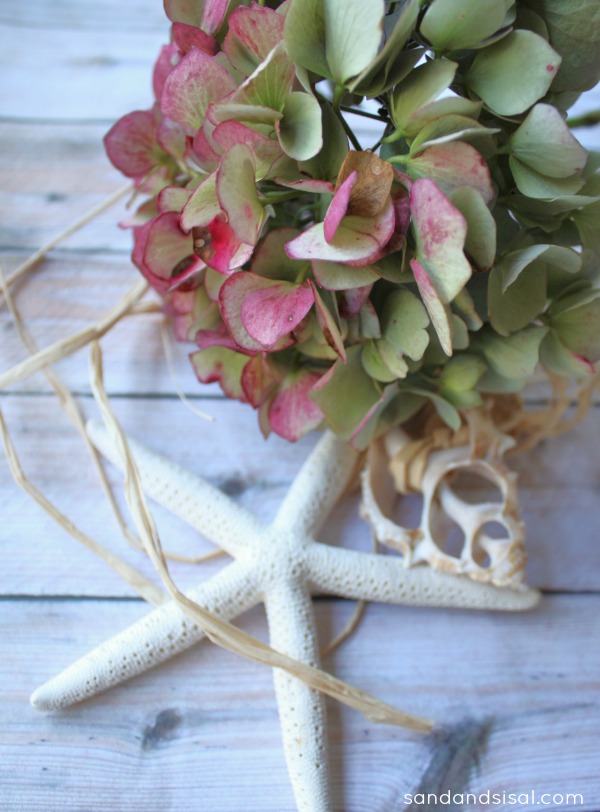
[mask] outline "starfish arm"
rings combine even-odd
[[[284,753],[297,805],[299,812],[331,812],[327,757],[326,734],[326,714],[324,697],[287,673],[274,668],[274,682],[281,724]],[[266,591],[265,602],[268,620],[271,646],[280,651],[311,665],[318,665],[319,656],[313,607],[306,584],[300,581],[289,583],[279,583]]]
[[[145,494],[196,529],[231,555],[236,556],[256,547],[265,526],[255,517],[233,501],[225,494],[204,480],[165,458],[151,451],[134,440],[127,440],[138,469]],[[122,472],[123,466],[111,436],[103,425],[96,421],[89,421],[86,430],[95,447]]]
[[[354,471],[358,458],[357,452],[347,443],[339,439],[331,431],[326,431],[320,439],[298,473],[277,514],[274,526],[294,530],[302,534],[313,535],[320,527],[344,491]]]
[[[529,609],[536,605],[540,596],[538,591],[530,588],[518,591],[477,582],[466,577],[443,573],[424,566],[406,568],[401,557],[361,552],[314,543],[307,552],[307,563],[310,580],[318,590],[348,598],[405,605],[512,611],[519,611]]]
[[[94,649],[34,692],[31,697],[32,707],[44,711],[63,708],[93,696],[145,671],[185,650],[205,636],[200,627],[182,613],[174,601],[169,601],[136,623]],[[225,619],[233,619],[261,601],[260,591],[248,565],[242,562],[233,562],[200,586],[187,593],[190,598],[212,613]]]

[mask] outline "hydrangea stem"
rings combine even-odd
[[[567,120],[567,124],[571,129],[575,128],[596,126],[596,125],[600,124],[600,109],[597,109],[572,118]]]
[[[344,129],[354,148],[359,151],[362,151],[362,147],[349,125],[342,114],[341,109],[341,102],[346,90],[342,86],[337,86],[335,89],[332,103],[334,111],[338,117]]]

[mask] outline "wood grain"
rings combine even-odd
[[[329,734],[336,812],[389,812],[403,808],[403,794],[447,788],[455,792],[582,792],[584,805],[567,807],[593,811],[600,795],[598,727],[600,720],[598,681],[599,648],[585,644],[600,633],[599,597],[547,597],[537,612],[516,616],[370,606],[359,632],[325,663],[337,674],[391,702],[435,717],[439,724],[436,735],[426,738],[367,722],[354,712],[331,705]],[[11,654],[0,663],[2,734],[0,744],[3,809],[38,811],[57,808],[93,812],[114,808],[153,811],[189,808],[225,812],[291,812],[293,805],[278,741],[278,725],[269,671],[208,645],[197,647],[178,659],[67,712],[39,715],[26,705],[29,690],[76,656],[143,612],[141,605],[118,601],[37,601],[4,604],[2,633]],[[343,624],[351,608],[338,601],[320,601],[317,609],[324,639]],[[265,621],[257,610],[242,623],[247,630],[264,637]]]
[[[546,443],[515,463],[520,473],[524,517],[528,526],[529,580],[547,590],[572,593],[547,595],[535,613],[517,616],[369,606],[361,630],[325,663],[338,676],[414,713],[434,716],[442,727],[428,740],[367,722],[355,714],[330,703],[330,737],[336,812],[394,812],[404,807],[404,792],[432,791],[582,792],[584,804],[559,807],[594,811],[600,808],[599,727],[600,455],[599,409],[595,409],[570,435]],[[94,645],[148,611],[113,574],[60,530],[17,489],[0,460],[0,719],[0,807],[8,812],[102,812],[109,808],[158,812],[185,808],[224,812],[290,812],[293,804],[280,746],[270,672],[209,646],[200,647],[107,695],[61,714],[37,715],[27,704],[31,690]],[[93,4],[69,0],[0,1],[0,260],[8,270],[124,183],[103,154],[102,136],[118,115],[151,105],[150,67],[169,30],[159,0],[95,0]],[[181,388],[218,420],[213,426],[193,415],[175,398],[154,316],[127,320],[104,340],[107,386],[124,427],[139,439],[202,474],[268,521],[316,438],[290,445],[275,437],[264,443],[250,408],[223,400],[215,387],[198,388],[182,347],[175,347],[175,372]],[[115,226],[126,210],[119,205],[65,243],[27,282],[16,287],[19,303],[39,343],[48,344],[100,317],[138,278],[129,263],[130,235]],[[0,394],[0,402],[28,475],[82,527],[150,575],[151,567],[121,541],[82,444],[38,376]],[[368,549],[372,541],[357,515],[356,498],[339,507],[322,532],[323,540]],[[89,394],[86,352],[60,363],[59,370],[89,416],[97,413]],[[167,546],[190,554],[212,547],[158,508],[155,512]],[[324,641],[342,627],[353,606],[340,600],[318,600],[317,607]],[[0,304],[0,370],[25,357],[4,306]],[[217,562],[199,568],[172,565],[175,579],[184,586],[219,569]],[[257,610],[244,621],[245,628],[265,637],[264,616]],[[598,90],[579,101],[576,112],[600,105]],[[596,131],[576,132],[586,146],[599,146]],[[371,129],[361,123],[358,137],[368,146]],[[418,506],[412,502],[401,513],[414,518]]]

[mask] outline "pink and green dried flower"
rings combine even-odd
[[[293,440],[324,424],[361,447],[386,428],[409,418],[430,402],[451,427],[460,424],[459,410],[478,405],[482,393],[520,391],[540,363],[550,374],[579,378],[591,375],[600,356],[600,180],[598,156],[586,153],[566,125],[566,109],[600,77],[600,20],[592,0],[289,0],[258,3],[235,0],[164,0],[173,35],[160,54],[153,75],[154,107],[125,115],[105,137],[109,157],[146,198],[131,221],[134,234],[133,262],[164,299],[178,339],[196,344],[191,359],[200,382],[218,381],[226,395],[256,407],[261,428]],[[380,132],[364,150],[351,126],[358,114],[377,119]]]

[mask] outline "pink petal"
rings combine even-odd
[[[222,317],[231,335],[238,346],[251,352],[259,352],[266,348],[250,336],[242,323],[241,310],[244,302],[248,295],[258,287],[272,284],[269,280],[265,280],[247,271],[235,273],[226,280],[219,293],[219,305]],[[291,334],[278,341],[275,346],[269,349],[276,350],[283,349],[295,343],[295,339]]]
[[[183,160],[185,154],[186,144],[186,137],[182,127],[169,119],[162,119],[159,123],[156,130],[156,135],[157,141],[164,151],[178,160]]]
[[[204,349],[213,346],[221,346],[226,348],[238,350],[239,347],[227,331],[224,324],[219,329],[211,330],[206,329],[198,330],[194,338],[196,343],[199,348]]]
[[[224,154],[237,144],[243,144],[247,146],[254,156],[257,166],[257,175],[262,176],[266,175],[271,166],[283,155],[279,142],[264,135],[237,121],[228,120],[219,124],[215,129],[212,136],[214,141],[221,149]]]
[[[272,50],[283,38],[284,16],[276,11],[255,4],[251,7],[238,7],[230,16],[228,20],[228,32],[223,43],[223,49],[231,64],[242,72],[252,72],[268,55]]]
[[[393,234],[395,219],[394,208],[391,199],[379,216],[372,218],[347,216],[339,227],[331,242],[327,242],[324,233],[324,224],[320,223],[314,225],[286,245],[286,251],[291,258],[296,259],[325,260],[347,264],[365,265],[380,258],[383,248]]]
[[[204,7],[202,14],[201,28],[211,35],[217,32],[223,22],[230,0],[205,0]]]
[[[212,134],[214,131],[214,125],[206,118],[203,125],[198,131],[194,137],[193,142],[193,149],[194,155],[201,166],[205,169],[211,171],[217,168],[221,157],[221,152],[216,150],[212,142]]]
[[[162,47],[154,67],[152,83],[155,98],[159,101],[161,97],[167,77],[180,60],[180,55],[179,50],[175,44],[171,44]]]
[[[184,291],[174,290],[165,300],[164,313],[172,318],[174,334],[177,340],[183,342],[187,341],[191,339],[189,333],[194,321],[193,313],[196,294],[196,290],[188,291]]]
[[[134,245],[132,253],[132,262],[143,274],[145,270],[144,257],[148,235],[156,218],[153,218],[142,225],[133,227]]]
[[[218,44],[214,39],[203,31],[196,27],[182,22],[174,22],[172,26],[173,39],[182,55],[185,55],[193,47],[197,48],[209,55],[215,55],[218,51]]]
[[[271,395],[276,385],[276,379],[264,353],[259,353],[250,359],[245,366],[242,375],[241,382],[242,388],[247,399],[251,403],[254,408],[259,408]]]
[[[212,220],[206,228],[194,228],[192,233],[194,238],[194,249],[207,265],[222,274],[230,274],[236,268],[245,263],[252,253],[252,247],[242,244],[227,222],[224,216],[220,214]]]
[[[339,310],[342,318],[350,319],[358,314],[369,298],[370,293],[372,289],[372,285],[368,285],[363,287],[346,290],[341,295],[339,303]]]
[[[434,181],[424,178],[415,181],[412,185],[410,195],[410,204],[417,247],[417,256],[420,262],[426,269],[443,301],[451,302],[470,277],[472,272],[471,267],[463,252],[467,230],[467,224],[462,214],[450,201]]]
[[[324,221],[324,237],[327,242],[331,243],[343,219],[347,213],[351,192],[358,179],[358,173],[355,169],[348,176],[336,191],[325,216]]]
[[[335,190],[335,185],[328,181],[318,180],[309,178],[292,181],[277,177],[273,180],[279,185],[305,192],[323,194],[334,194]]]
[[[128,177],[134,178],[145,175],[155,167],[162,157],[162,151],[156,139],[156,125],[153,113],[149,111],[136,111],[126,115],[117,121],[109,131],[104,138],[104,144],[109,158],[115,167]]]
[[[266,348],[273,347],[280,338],[290,334],[306,315],[314,303],[314,295],[309,284],[297,285],[284,282],[280,283],[261,279],[262,285],[249,292],[242,305],[240,313],[242,323],[250,336]]]
[[[203,261],[193,253],[193,245],[191,237],[183,233],[179,227],[179,216],[175,213],[164,213],[155,218],[147,234],[143,257],[143,266],[156,278],[168,283],[167,290],[183,284],[197,284],[200,280],[198,274],[205,266]]]
[[[417,173],[418,177],[429,178],[440,186],[446,194],[450,194],[453,190],[462,186],[469,186],[479,191],[486,203],[490,203],[494,197],[494,192],[488,167],[482,155],[469,144],[457,141],[432,146],[410,161],[410,170],[413,174]]]
[[[320,425],[323,419],[323,414],[319,407],[310,399],[310,393],[320,377],[319,373],[307,370],[288,377],[271,402],[268,414],[270,425],[274,432],[291,442],[295,442],[307,433]]]
[[[167,77],[160,102],[163,114],[180,124],[188,135],[194,136],[203,123],[207,108],[212,103],[221,99],[235,89],[235,83],[231,76],[216,60],[197,48],[192,48]]]

